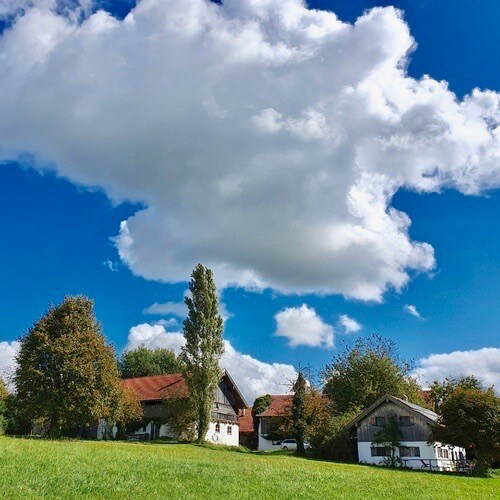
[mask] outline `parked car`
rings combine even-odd
[[[281,442],[281,449],[284,450],[296,450],[297,448],[297,443],[296,439],[286,439]],[[307,449],[310,447],[309,443],[305,442],[304,443],[304,448]]]

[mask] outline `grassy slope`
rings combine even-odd
[[[415,499],[440,498],[445,499],[454,498],[489,499],[498,498],[500,478],[483,479],[416,472],[398,471],[355,465],[308,460],[279,454],[263,455],[197,447],[193,445],[181,445],[105,442],[47,441],[0,437],[0,498],[80,498],[84,497],[103,498],[253,498],[380,498],[387,497]]]

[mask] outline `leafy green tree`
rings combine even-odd
[[[105,418],[113,422],[118,414],[123,394],[113,348],[107,345],[99,324],[95,318],[92,301],[83,296],[65,297],[61,304],[55,307],[50,307],[48,311],[21,339],[21,343],[14,380],[16,388],[16,409],[19,417],[44,422],[48,435],[55,436],[64,433],[66,429],[92,424],[100,418]]]
[[[195,430],[194,423],[197,417],[196,410],[192,400],[182,388],[171,394],[164,401],[166,412],[166,417],[165,422],[173,433],[175,437],[182,441],[192,441],[195,437]]]
[[[0,435],[4,433],[6,429],[7,425],[7,402],[9,395],[6,385],[0,377]]]
[[[189,388],[189,396],[196,414],[197,430],[197,441],[202,442],[205,438],[211,417],[211,413],[215,400],[216,389],[221,377],[221,371],[219,365],[219,361],[224,350],[223,335],[223,321],[218,311],[219,302],[212,271],[199,263],[192,272],[189,288],[191,296],[184,299],[188,309],[188,316],[184,322],[184,336],[186,341],[182,351],[182,358],[185,364],[184,375]]]
[[[306,400],[306,382],[301,370],[299,370],[298,377],[293,386],[294,394],[292,400],[292,406],[291,410],[292,414],[292,425],[293,433],[297,443],[297,454],[304,454],[305,450],[304,445],[305,437],[307,429]]]
[[[129,378],[178,373],[181,373],[184,367],[181,359],[176,355],[172,349],[159,348],[149,349],[142,345],[134,349],[125,351],[121,356],[119,362],[119,369],[123,379]]]
[[[336,415],[332,415],[328,402],[324,400],[325,406],[316,413],[314,425],[309,430],[310,437],[311,451],[314,456],[349,462],[355,461],[356,457],[356,442],[355,431],[353,432],[347,428],[348,424],[357,416],[358,412],[354,411]]]
[[[500,399],[496,396],[491,388],[486,390],[457,386],[447,396],[441,404],[439,424],[433,428],[432,440],[447,443],[466,448],[468,455],[476,458],[475,472],[479,475],[486,474],[491,463],[500,461]]]
[[[335,412],[339,414],[356,410],[360,410],[367,407],[380,397],[387,393],[399,397],[406,397],[410,401],[417,404],[424,404],[418,383],[410,375],[412,364],[401,359],[398,355],[394,342],[376,335],[372,335],[368,338],[358,338],[352,347],[345,344],[343,349],[324,370],[323,377],[325,381],[324,394],[330,398],[334,405]]]
[[[455,389],[459,387],[467,389],[474,389],[483,390],[483,385],[475,376],[467,376],[460,378],[446,378],[443,382],[434,381],[431,386],[430,397],[433,403],[435,412],[440,414],[441,406]]]
[[[119,399],[119,403],[116,410],[114,418],[114,423],[116,423],[118,430],[116,437],[123,438],[133,431],[137,430],[142,422],[143,416],[143,408],[138,400],[134,391],[128,388],[123,388],[121,397]]]
[[[259,422],[258,415],[262,413],[269,407],[272,402],[272,396],[268,394],[257,397],[255,400],[252,409],[252,413],[254,433],[252,447],[257,450],[258,446],[258,432],[259,434],[258,426]]]
[[[373,442],[375,444],[379,444],[383,445],[390,450],[390,454],[387,458],[386,465],[394,467],[402,461],[397,457],[395,452],[399,447],[401,443],[400,442],[403,437],[399,424],[398,417],[393,413],[387,415],[385,422],[381,430],[374,435]]]

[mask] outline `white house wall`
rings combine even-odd
[[[259,419],[258,438],[258,450],[263,451],[271,451],[280,450],[281,448],[281,444],[273,444],[273,441],[269,440],[262,436],[261,431],[261,419]]]
[[[402,457],[403,465],[415,469],[422,469],[423,464],[421,460],[428,462],[432,459],[432,469],[441,470],[451,470],[452,466],[451,459],[459,456],[460,451],[465,458],[465,449],[437,443],[428,444],[426,441],[402,441],[400,446],[415,447],[419,447],[420,451],[420,457]],[[387,457],[371,456],[372,443],[368,442],[358,442],[358,452],[359,462],[377,465],[381,465]],[[443,446],[449,450],[449,459],[444,459],[438,458],[437,449]],[[394,454],[399,458],[399,450],[397,447]]]
[[[238,424],[233,423],[229,423],[219,422],[219,432],[216,431],[216,422],[210,422],[208,431],[205,437],[206,440],[213,443],[231,446],[239,446],[239,428]],[[231,432],[229,435],[228,430],[229,426],[231,428]]]

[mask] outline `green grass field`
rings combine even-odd
[[[448,499],[452,498],[485,499],[500,498],[500,477],[485,479],[418,472],[390,470],[351,464],[343,464],[299,458],[291,455],[246,453],[188,445],[77,441],[51,441],[0,437],[0,499],[63,498],[172,498],[176,499],[201,498],[207,499],[228,498],[232,499],[291,498],[365,498]]]

